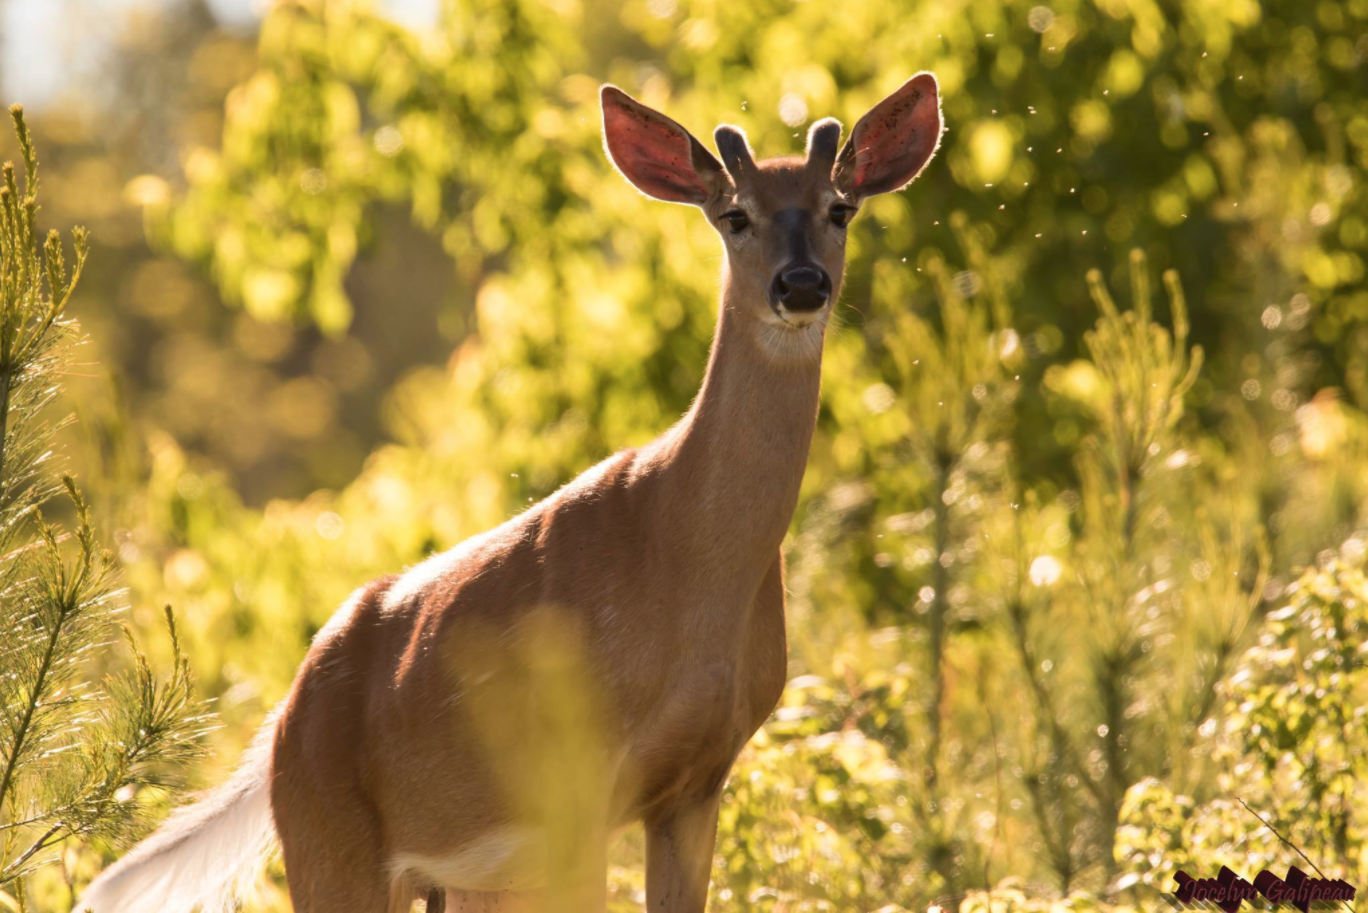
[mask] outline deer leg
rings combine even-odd
[[[429,890],[426,901],[426,913],[445,913],[446,907],[446,893],[445,889],[439,888],[433,888]]]
[[[646,822],[647,847],[646,864],[647,910],[651,913],[703,913],[707,900],[713,852],[716,836],[720,795],[715,793],[690,805],[677,806]]]
[[[408,885],[399,883],[388,870],[382,854],[382,839],[376,816],[360,794],[333,780],[325,786],[290,774],[294,767],[287,767],[274,783],[272,808],[286,869],[286,878],[295,913],[385,913],[410,909],[416,892]]]
[[[290,895],[295,913],[385,913],[391,909],[391,879],[378,852],[381,843],[379,833],[364,825],[361,814],[348,821],[340,820],[349,817],[335,813],[331,822],[336,827],[327,831],[313,829],[305,836],[293,828],[281,827],[283,852]]]

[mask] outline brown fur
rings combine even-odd
[[[648,910],[700,913],[705,905],[721,787],[738,752],[776,705],[787,676],[781,544],[796,504],[818,407],[821,346],[830,304],[814,317],[792,322],[769,305],[766,289],[788,250],[769,228],[771,215],[797,208],[807,214],[807,244],[839,293],[845,234],[825,214],[841,197],[827,173],[813,173],[801,158],[762,161],[738,183],[721,171],[699,175],[709,192],[701,206],[712,223],[737,206],[751,218],[745,237],[720,229],[727,251],[717,329],[702,389],[687,414],[653,443],[611,457],[514,519],[398,578],[383,578],[361,589],[320,633],[299,672],[276,729],[270,795],[295,907],[301,913],[401,911],[434,888],[446,888],[449,910],[514,909],[518,897],[532,909],[603,909],[607,835],[620,825],[643,820],[646,829]],[[584,704],[593,710],[602,763],[576,767],[602,779],[570,791],[583,799],[569,877],[556,887],[505,866],[500,884],[443,883],[395,862],[405,857],[459,858],[538,814],[509,778],[545,776],[540,735],[520,714],[544,703],[520,672],[556,656],[526,646],[546,611],[582,662]],[[522,847],[533,869],[556,853]]]

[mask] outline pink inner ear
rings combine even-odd
[[[693,168],[690,139],[671,125],[652,118],[648,112],[619,103],[605,104],[605,134],[610,154],[621,171],[637,188],[649,195],[666,201],[695,203],[707,199],[708,190]]]
[[[883,101],[862,118],[853,135],[856,157],[852,186],[860,195],[876,194],[900,189],[912,181],[934,153],[938,145],[942,126],[935,80],[927,73],[914,78]]]

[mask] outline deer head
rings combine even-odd
[[[937,150],[942,130],[937,83],[932,73],[919,73],[871,109],[857,123],[843,147],[838,148],[842,127],[835,119],[819,120],[808,131],[806,155],[755,160],[743,130],[729,125],[718,126],[714,135],[721,162],[680,124],[608,84],[601,91],[605,143],[612,161],[628,181],[653,199],[699,206],[719,233],[727,255],[723,303],[759,323],[792,332],[822,332],[843,278],[847,226],[866,197],[905,188],[920,172]]]

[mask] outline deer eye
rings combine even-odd
[[[855,207],[837,203],[830,209],[830,218],[833,224],[839,227],[846,227],[850,219],[856,211]]]
[[[733,210],[724,214],[721,218],[727,222],[729,229],[732,234],[737,234],[744,230],[750,223],[748,216],[742,210]]]

